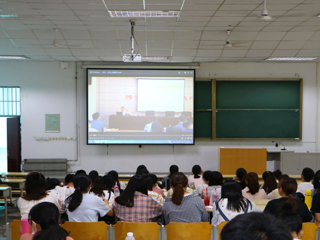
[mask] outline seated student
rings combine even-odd
[[[314,190],[313,188],[312,192],[312,196],[316,195],[315,194],[320,192],[320,170],[318,170],[315,174],[312,182]]]
[[[113,205],[115,196],[114,195],[113,188],[114,190],[115,183],[112,177],[111,177],[107,175],[106,175],[104,176],[103,177],[105,186],[105,190],[107,191],[106,195],[106,199],[107,199],[111,207]]]
[[[262,175],[264,182],[264,184],[260,187],[265,190],[266,194],[268,194],[274,190],[275,189],[277,189],[278,184],[274,176],[271,172],[267,171],[265,171]]]
[[[268,199],[277,199],[282,197],[279,193],[279,184],[278,182],[278,187],[268,194],[267,195]],[[279,182],[284,178],[288,178],[290,177],[286,174],[284,174],[279,177]]]
[[[61,186],[61,183],[58,179],[54,178],[49,178],[49,176],[46,180],[47,186],[47,190],[51,190],[55,188],[57,186]]]
[[[192,167],[192,171],[193,175],[189,176],[188,179],[188,186],[193,189],[197,189],[196,188],[199,184],[203,184],[205,182],[203,182],[201,174],[203,173],[203,172],[200,166],[199,165],[195,165]]]
[[[239,168],[236,170],[236,174],[234,178],[233,179],[240,184],[242,190],[243,189],[246,187],[245,181],[245,177],[247,173],[247,171],[243,168]]]
[[[144,165],[139,165],[136,170],[136,175],[140,174],[138,173],[144,170],[147,170],[148,171],[146,166]],[[142,175],[141,173],[140,175]]]
[[[119,180],[118,172],[114,170],[112,170],[108,172],[107,175],[113,178],[118,187],[119,187],[120,193],[126,188],[126,184],[124,182],[120,181]]]
[[[93,171],[90,171],[88,175],[91,179],[92,184],[99,175],[99,173],[95,170],[91,170]]]
[[[153,187],[152,191],[157,193],[163,197],[164,200],[165,196],[162,190],[162,188],[161,190],[158,186],[158,177],[154,174],[149,174],[150,178],[151,176]]]
[[[74,179],[74,186],[76,189],[73,194],[66,199],[66,205],[69,221],[78,222],[94,222],[98,221],[99,217],[104,217],[105,215],[112,216],[114,215],[112,208],[106,199],[102,200],[102,199],[98,197],[88,193],[90,189],[91,185],[91,179],[86,175],[77,175]]]
[[[249,212],[259,212],[263,211],[254,204],[254,203],[247,199],[242,196],[241,188],[239,184],[233,180],[227,180],[222,184],[221,195],[221,199],[217,201],[213,204],[213,207],[212,211],[213,215],[211,223],[214,226],[219,224],[224,221],[229,221],[235,217],[240,214],[245,214]]]
[[[147,175],[142,176],[144,177],[147,185],[148,192],[148,196],[149,196],[154,200],[160,204],[162,207],[164,203],[164,198],[163,198],[160,193],[159,195],[158,193],[153,191],[153,181],[150,175],[149,174]]]
[[[99,112],[95,112],[92,116],[93,120],[91,120],[91,128],[93,128],[99,131],[99,132],[103,132],[104,130],[105,123],[101,120],[101,116],[100,116]]]
[[[170,179],[173,174],[179,172],[179,167],[176,165],[171,165],[169,169],[169,175],[164,177],[163,176],[162,183],[162,188],[166,188],[164,189],[169,190],[171,186],[170,183]]]
[[[222,174],[218,171],[212,171],[209,177],[208,190],[208,191],[211,195],[213,201],[217,200],[221,198],[221,189],[223,182],[223,178]],[[201,196],[203,197],[206,192],[206,189],[203,189],[202,194]],[[204,178],[204,175],[203,176]]]
[[[21,219],[27,219],[28,217],[29,212],[32,207],[38,203],[43,202],[50,202],[55,204],[58,208],[61,214],[62,212],[63,214],[63,207],[60,203],[59,205],[59,200],[57,195],[55,192],[51,191],[47,192],[47,186],[45,178],[40,172],[31,172],[27,175],[26,179],[25,184],[26,195],[22,197],[19,198],[17,204],[20,211],[21,217]]]
[[[302,172],[301,177],[302,181],[298,186],[297,192],[299,192],[305,195],[305,191],[308,190],[312,191],[313,189],[313,184],[309,182],[313,179],[314,175],[314,171],[310,168],[304,168]]]
[[[278,169],[274,171],[273,174],[275,178],[277,183],[279,183],[280,179],[279,179],[282,174],[282,172]]]
[[[193,132],[193,125],[190,121],[186,121],[183,123],[183,128],[184,126],[185,130],[182,131],[184,132]]]
[[[146,182],[144,176],[140,175],[135,175],[130,179],[128,184],[126,188],[119,197],[115,198],[115,203],[114,201],[113,207],[115,214],[119,219],[120,221],[131,222],[151,222],[153,218],[157,217],[162,215],[162,206],[158,203],[148,196],[148,192]]]
[[[312,221],[312,217],[310,212],[308,208],[305,203],[300,201],[299,199],[295,199],[293,196],[295,195],[297,188],[297,183],[295,179],[289,177],[287,178],[282,178],[279,184],[279,193],[282,197],[281,198],[272,200],[268,202],[264,210],[265,213],[268,213],[277,216],[281,213],[281,210],[283,206],[286,202],[289,202],[293,204],[295,208],[297,213],[302,217],[303,222],[308,222]]]
[[[204,204],[202,199],[200,198],[198,194],[191,194],[186,191],[188,180],[186,176],[180,172],[172,175],[171,179],[171,183],[173,191],[173,194],[171,198],[166,198],[165,202],[163,207],[165,224],[172,222],[204,222],[208,221],[208,215]]]
[[[28,217],[29,222],[34,233],[26,233],[21,236],[20,240],[40,240],[44,239],[49,240],[74,240],[69,236],[69,233],[59,225],[59,211],[55,204],[48,202],[42,202],[33,206],[30,211]]]
[[[51,191],[56,193],[59,200],[60,205],[62,205],[64,210],[65,204],[65,199],[71,195],[75,191],[73,183],[73,180],[75,175],[73,174],[67,174],[64,181],[65,186],[57,186]]]
[[[292,203],[288,202],[286,202],[283,206],[279,218],[283,223],[285,225],[290,229],[291,234],[293,238],[293,240],[299,240],[303,234],[304,231],[303,231],[302,227],[303,223],[300,215],[295,212],[294,206]]]
[[[265,191],[265,190],[260,188],[259,185],[258,175],[254,172],[249,172],[246,176],[245,180],[247,187],[242,190],[242,196],[248,199],[267,199],[267,195]]]
[[[93,183],[91,188],[89,191],[89,193],[99,197],[103,200],[106,199],[109,203],[109,204],[111,207],[114,201],[114,195],[111,190],[106,190],[106,186],[104,177],[98,176]]]
[[[207,188],[209,183],[210,175],[213,172],[211,171],[205,171],[202,176],[203,182],[203,184],[199,184],[196,188],[194,192],[198,194],[202,197],[202,191]]]
[[[185,115],[180,115],[178,119],[179,123],[176,125],[174,125],[178,127],[183,131],[185,131],[186,130],[184,126],[183,125],[183,124],[186,120],[187,119]]]
[[[225,225],[221,232],[221,240],[275,240],[293,240],[290,232],[281,221],[270,215],[266,215],[262,213],[253,212],[246,214],[238,215]]]

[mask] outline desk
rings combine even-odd
[[[149,123],[150,123],[150,117],[148,116],[122,116],[110,115],[109,118],[109,124],[108,128],[115,128],[121,130],[144,130],[145,125]],[[167,127],[170,125],[177,125],[179,122],[178,117],[162,117],[158,116],[157,119],[162,125],[163,127]],[[193,120],[192,118],[188,118],[186,119],[192,122]]]
[[[5,209],[5,222],[9,221],[8,220],[7,218],[8,218],[7,209],[8,205],[7,207],[7,196],[8,198],[9,196],[12,203],[12,198],[10,192],[11,194],[11,187],[0,187],[0,197],[4,197]]]
[[[23,196],[23,189],[25,185],[25,181],[27,180],[24,179],[6,179],[2,181],[2,183],[7,185],[11,187],[12,189],[17,188],[19,188],[21,193],[21,196]]]
[[[267,204],[271,199],[251,199],[251,201],[257,205],[260,209],[264,210],[264,209]]]
[[[29,173],[30,172],[1,172],[0,174],[1,176],[5,175],[7,179],[8,178],[26,178]]]

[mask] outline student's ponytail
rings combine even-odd
[[[173,203],[180,206],[183,199],[185,191],[184,189],[187,187],[188,181],[187,177],[182,173],[180,172],[173,174],[170,180],[171,182],[172,187],[174,188],[172,197],[171,199]]]
[[[91,183],[91,179],[86,175],[76,175],[74,179],[74,184],[75,190],[73,194],[66,199],[66,205],[69,211],[72,212],[81,204],[83,197],[83,193],[87,192],[87,190]]]
[[[249,190],[247,191],[253,195],[259,192],[260,187],[259,186],[258,175],[254,172],[250,172],[246,175],[245,180],[247,182],[247,186]]]

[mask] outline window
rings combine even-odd
[[[20,87],[0,87],[0,116],[20,116],[21,114],[20,105],[21,107],[20,91]]]

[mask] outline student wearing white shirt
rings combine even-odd
[[[204,183],[202,179],[202,177],[201,175],[203,172],[200,166],[199,165],[195,165],[192,167],[192,171],[193,175],[189,176],[188,179],[188,186],[193,189],[196,189],[197,186]]]
[[[89,192],[91,194],[100,197],[102,200],[107,199],[111,207],[114,201],[114,193],[110,190],[112,189],[107,190],[106,184],[105,182],[105,178],[103,177],[97,176]],[[107,177],[113,182],[114,183],[113,179],[111,177]]]
[[[103,200],[96,196],[92,195],[88,193],[91,186],[91,179],[86,175],[77,175],[74,179],[75,192],[68,198],[66,200],[67,213],[70,221],[79,222],[97,222],[99,217],[103,217],[106,215],[111,216],[115,215],[112,209],[107,200]]]
[[[310,183],[314,176],[314,172],[310,167],[309,169],[308,167],[303,169],[301,176],[302,181],[298,186],[297,192],[299,192],[305,195],[305,191],[308,190],[313,190],[313,184]]]

